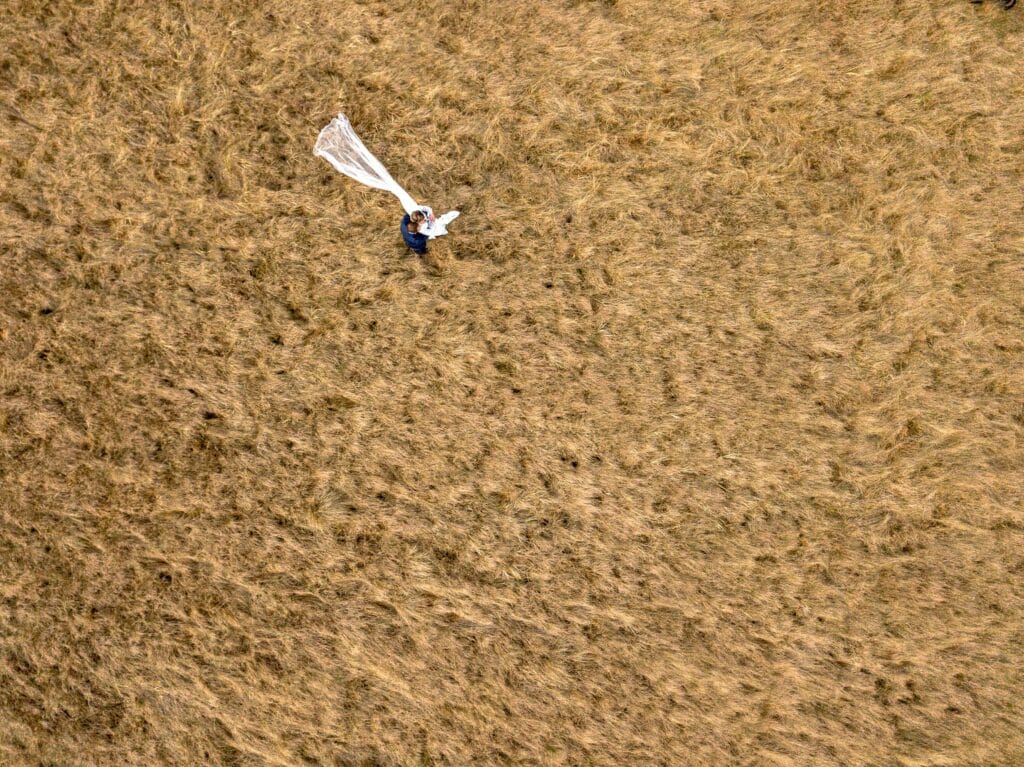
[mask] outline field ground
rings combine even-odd
[[[741,2],[536,2],[6,0],[0,22],[0,765],[70,767],[189,765],[364,767],[451,765],[1012,767],[1024,761],[1024,15],[961,1]],[[464,213],[424,263],[401,246],[396,200],[348,181],[310,153],[318,129],[340,110],[417,199]]]

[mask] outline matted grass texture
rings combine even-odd
[[[376,767],[441,765],[1014,767],[1024,763],[1024,268],[1024,15],[964,2],[382,2],[4,1],[0,21],[0,765],[66,767],[181,765]],[[423,263],[400,244],[397,201],[342,177],[310,153],[318,130],[339,110],[418,200],[464,213]]]

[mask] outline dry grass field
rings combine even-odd
[[[1017,767],[1024,753],[1024,13],[953,0],[853,0],[847,3],[479,0],[5,0],[0,15],[0,766],[72,767],[179,765],[381,767],[450,765]],[[414,197],[464,214],[422,262],[401,245],[396,199],[342,177],[310,153],[318,131],[339,110]]]

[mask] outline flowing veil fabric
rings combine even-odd
[[[350,122],[344,114],[339,114],[319,134],[314,149],[314,154],[326,160],[338,171],[365,185],[390,192],[398,198],[406,212],[410,213],[421,208],[415,201],[391,176],[380,161],[368,150],[354,131]]]

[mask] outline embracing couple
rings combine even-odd
[[[427,254],[427,244],[428,240],[447,233],[447,225],[459,215],[459,211],[452,211],[439,217],[435,217],[431,208],[425,206],[405,215],[402,220],[400,228],[403,239],[410,248],[419,255]]]

